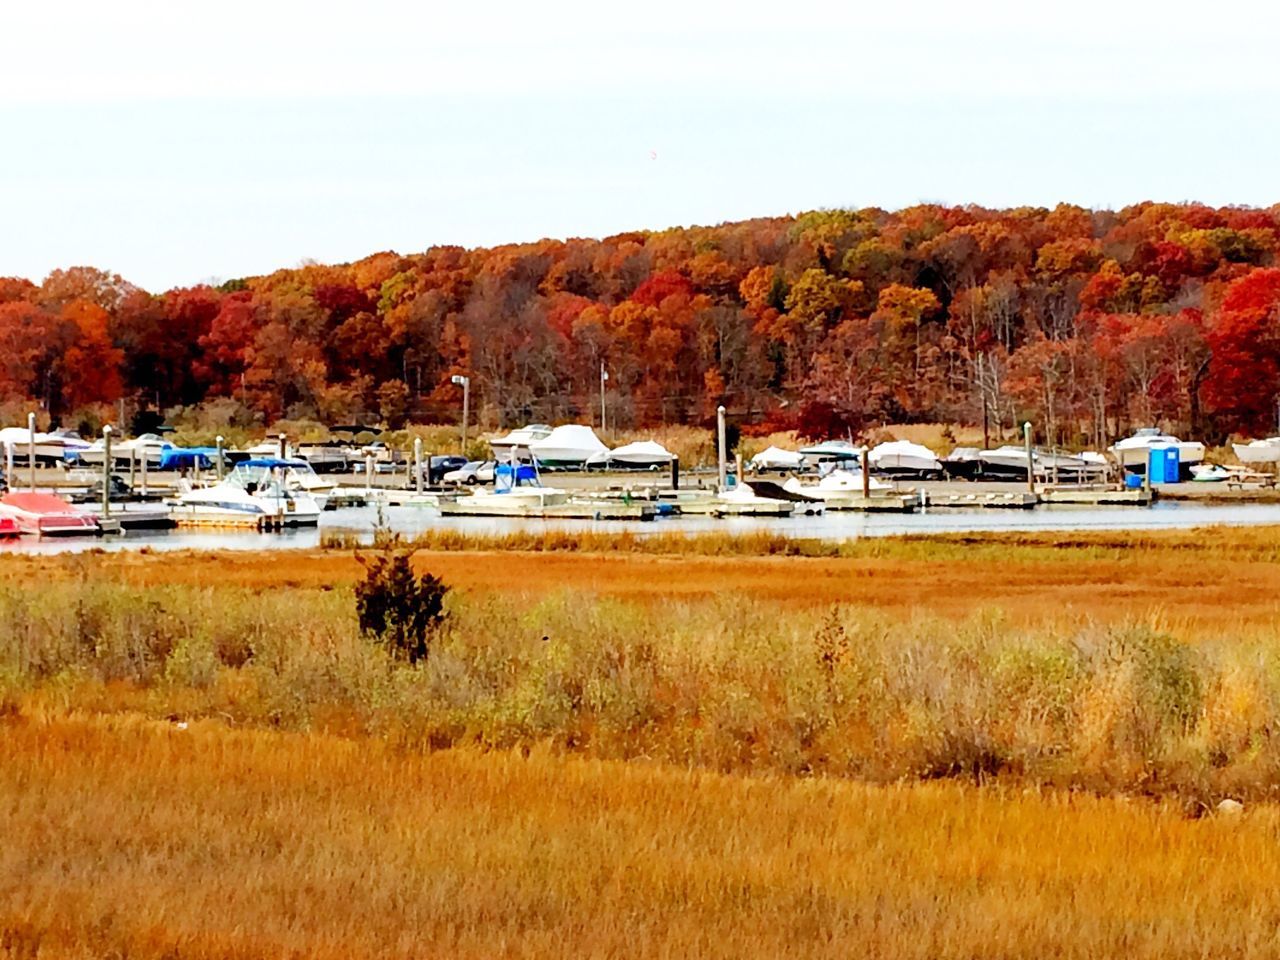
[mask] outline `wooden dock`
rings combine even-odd
[[[923,508],[976,508],[999,509],[1033,509],[1039,502],[1039,495],[1026,491],[1017,492],[955,493],[939,493],[935,491],[928,491],[924,496],[922,504]]]
[[[718,517],[790,517],[795,511],[795,504],[790,501],[773,500],[741,501],[725,500],[715,497],[679,499],[675,503],[681,515],[696,515]]]
[[[112,504],[108,517],[103,519],[101,508],[89,511],[98,517],[100,525],[110,523],[118,530],[157,530],[172,529],[175,524],[170,508],[160,504]]]
[[[533,503],[523,504],[491,501],[495,498],[477,498],[463,497],[453,501],[443,500],[438,504],[442,516],[481,517],[512,517],[526,519],[566,519],[650,521],[657,516],[657,508],[651,503],[627,503],[604,501],[583,501],[544,505]]]
[[[859,495],[828,497],[825,502],[827,511],[880,513],[910,513],[915,511],[919,504],[919,497],[908,494],[880,494],[865,498]]]
[[[1040,502],[1047,505],[1086,505],[1090,506],[1111,505],[1148,506],[1154,501],[1154,494],[1146,489],[1109,489],[1066,486],[1041,489],[1039,494]]]

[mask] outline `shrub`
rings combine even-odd
[[[406,659],[413,665],[428,658],[431,641],[445,620],[443,602],[449,588],[437,577],[427,572],[418,578],[413,572],[410,561],[411,553],[388,546],[370,559],[356,555],[365,570],[365,577],[355,588],[357,615],[361,632],[386,646],[397,659]]]

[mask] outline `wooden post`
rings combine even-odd
[[[104,457],[102,483],[102,514],[104,520],[110,517],[110,481],[112,473],[111,439],[112,429],[111,425],[103,425],[103,439]]]
[[[744,473],[743,468],[743,459],[741,453],[735,454],[735,488],[742,486]]]
[[[32,492],[35,492],[36,483],[35,430],[36,418],[34,412],[28,413],[28,433],[29,487]]]
[[[145,497],[147,495],[148,473],[148,461],[145,453],[141,458],[140,483],[141,495]]]
[[[673,455],[670,462],[670,475],[671,487],[674,491],[679,489],[680,475],[680,462],[678,456]]]
[[[1032,440],[1032,428],[1030,422],[1024,422],[1024,443],[1027,463],[1028,489],[1031,493],[1035,493],[1035,479],[1033,459]]]
[[[216,444],[216,466],[215,464],[217,482],[221,482],[224,478],[225,469],[224,466],[224,446],[225,440],[222,435],[218,435],[215,440]]]
[[[861,452],[862,494],[864,499],[870,499],[869,450],[864,446]]]
[[[279,458],[283,460],[288,458],[287,448],[288,448],[286,435],[282,433],[278,435],[278,440]]]
[[[422,457],[422,448],[423,446],[421,437],[415,437],[413,449],[414,449],[413,463],[414,475],[415,479],[414,486],[417,494],[423,494]]]

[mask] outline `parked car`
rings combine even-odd
[[[446,455],[442,456],[432,456],[426,466],[426,479],[429,485],[434,485],[441,482],[448,473],[465,467],[468,463],[465,457],[453,455]]]
[[[441,480],[447,484],[461,484],[474,485],[480,483],[492,483],[495,475],[496,461],[469,461],[464,466],[446,473]]]

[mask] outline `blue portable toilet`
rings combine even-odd
[[[1180,455],[1177,446],[1154,446],[1149,449],[1148,468],[1151,483],[1177,483],[1180,479]]]

